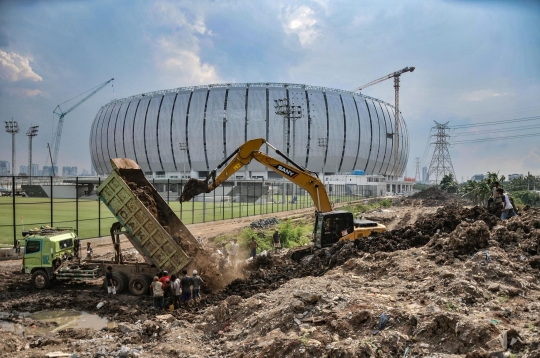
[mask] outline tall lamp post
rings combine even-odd
[[[15,136],[19,131],[18,121],[13,121],[13,117],[11,121],[5,121],[5,130],[6,132],[11,134],[12,136],[12,166],[11,175],[15,177],[15,169],[16,165],[15,160]]]
[[[188,147],[187,142],[181,142],[180,141],[179,146],[180,151],[184,152],[183,165],[183,176],[185,176],[185,166],[187,159],[187,153]]]
[[[318,146],[322,148],[326,148],[328,144],[328,139],[326,138],[318,138]],[[323,180],[323,185],[324,183],[324,164],[323,162],[322,174]]]
[[[32,183],[32,175],[33,177],[32,168],[32,143],[33,137],[37,136],[39,126],[31,126],[27,132],[26,133],[29,139],[29,157],[28,170],[28,174],[30,178],[30,186]]]

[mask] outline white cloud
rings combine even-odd
[[[194,6],[183,8],[180,4],[161,0],[154,5],[153,17],[155,21],[166,28],[166,32],[154,41],[154,57],[156,61],[156,66],[168,77],[174,79],[175,85],[189,85],[219,82],[219,77],[216,68],[211,64],[202,62],[200,54],[201,50],[199,42],[200,37],[210,38],[212,34],[206,27],[203,11]]]
[[[509,93],[503,93],[495,92],[492,90],[477,90],[479,91],[474,91],[464,94],[461,98],[462,100],[467,101],[482,101],[488,99],[509,95],[512,95]]]
[[[42,81],[42,77],[36,74],[31,68],[29,59],[13,52],[12,53],[8,53],[4,51],[0,50],[0,78],[12,82],[14,82],[26,79],[30,80],[35,82]]]
[[[282,20],[282,24],[284,31],[288,34],[296,34],[298,37],[302,46],[307,46],[314,42],[321,34],[317,26],[318,21],[313,10],[307,6],[303,5],[296,8],[289,6],[285,9],[285,14]]]
[[[10,89],[9,92],[10,93],[14,95],[21,95],[27,97],[34,97],[38,95],[42,95],[42,91],[35,89],[15,88],[17,89]]]

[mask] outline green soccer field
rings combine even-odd
[[[109,235],[109,228],[116,220],[105,205],[96,200],[79,199],[78,203],[72,199],[54,199],[51,205],[50,198],[33,198],[15,197],[16,201],[13,207],[13,197],[0,197],[0,244],[11,247],[14,237],[14,221],[17,239],[22,238],[22,229],[29,229],[43,225],[78,228],[79,237],[83,239]],[[296,204],[291,204],[292,196],[274,195],[274,202],[259,203],[215,202],[190,202],[181,204],[177,201],[168,202],[170,206],[182,221],[186,224],[198,223],[257,215],[311,207],[313,204],[310,197],[306,195],[299,195]],[[13,215],[13,208],[15,208],[15,221]]]

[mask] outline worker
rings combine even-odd
[[[502,207],[501,220],[506,220],[506,219],[517,215],[511,202],[508,194],[504,194],[504,189],[500,188],[497,189],[498,194],[502,197]]]
[[[494,182],[493,185],[490,198],[488,200],[488,208],[494,205],[494,202],[497,197],[499,194],[497,190],[498,190],[499,186],[499,182]]]
[[[159,277],[155,276],[152,283],[150,287],[152,291],[153,297],[153,307],[156,308],[163,308],[164,306],[164,294],[163,289],[162,282],[159,281]]]
[[[273,241],[274,251],[277,252],[279,248],[281,248],[281,239],[279,231],[276,229],[273,235]]]
[[[162,284],[163,291],[166,292],[167,286],[167,282],[170,282],[171,277],[168,273],[167,271],[163,271],[157,276],[159,276],[158,278],[159,280]],[[166,294],[165,297],[167,296]]]
[[[237,243],[237,239],[233,239],[233,243],[231,243],[230,247],[230,251],[231,263],[233,267],[237,267],[236,266],[237,257],[239,249],[239,245]]]
[[[166,280],[167,286],[166,290],[168,299],[167,300],[167,307],[169,307],[171,311],[174,310],[175,302],[175,293],[174,282],[177,278],[177,276],[172,274],[171,278]]]
[[[16,240],[15,251],[17,255],[19,255],[21,251],[20,242],[20,240]]]
[[[188,272],[185,268],[182,272],[183,276],[180,281],[181,291],[181,297],[180,299],[181,303],[188,305],[191,297],[191,293],[192,279],[188,276]]]
[[[250,245],[250,257],[252,257],[254,259],[256,257],[256,253],[258,246],[258,244],[254,237],[252,239]]]
[[[220,250],[218,250],[218,254],[220,255],[219,266],[220,269],[224,269],[225,266],[228,260],[229,253],[228,252],[225,243],[223,243]]]
[[[193,289],[192,296],[194,304],[196,305],[198,304],[198,300],[200,300],[200,289],[201,285],[204,281],[202,279],[198,274],[197,270],[193,270],[192,274],[194,275],[191,277]]]
[[[91,260],[92,259],[93,249],[90,242],[87,242],[86,253],[87,251],[87,259]]]
[[[115,283],[113,277],[113,273],[112,268],[113,267],[109,266],[107,268],[106,278],[108,294],[109,298],[113,297],[112,296],[112,295],[116,295]]]
[[[173,282],[174,292],[174,305],[175,309],[179,308],[180,306],[181,287],[180,282],[180,278],[178,278],[174,275],[171,277],[175,277],[175,280],[171,281]]]

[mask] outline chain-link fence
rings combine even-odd
[[[96,194],[96,189],[105,179],[75,177],[71,178],[43,177],[24,178],[16,177],[0,177],[0,244],[11,245],[22,236],[22,231],[42,226],[69,227],[75,228],[82,239],[109,235],[109,228],[116,220],[106,206],[101,202]],[[312,199],[305,190],[285,180],[246,180],[225,182],[211,193],[200,195],[185,203],[180,203],[178,198],[183,188],[185,181],[178,179],[149,179],[160,194],[178,216],[185,224],[202,223],[211,221],[231,219],[313,207]],[[327,190],[331,201],[335,203],[346,202],[377,196],[377,185],[335,185],[329,184]]]

